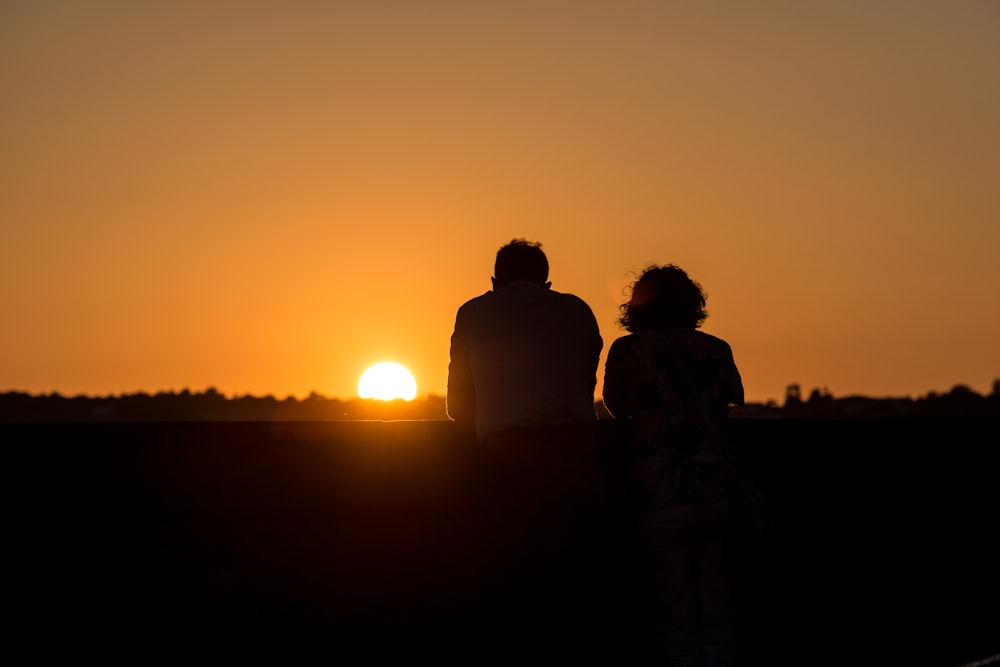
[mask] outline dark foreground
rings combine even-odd
[[[168,654],[282,658],[310,654],[335,659],[362,649],[368,658],[428,656],[476,664],[498,654],[534,656],[529,642],[503,625],[534,604],[530,595],[500,603],[482,588],[484,554],[472,543],[483,527],[474,502],[477,483],[476,448],[446,421],[301,423],[301,422],[0,425],[4,459],[5,643],[43,655],[124,657],[144,661]],[[748,663],[766,665],[834,664],[961,665],[1000,653],[1000,425],[994,420],[741,420],[732,423],[739,460],[770,499],[775,528],[767,538],[747,545],[740,562],[745,604],[745,653]],[[629,595],[591,581],[580,581],[609,612],[597,628],[579,634],[563,656],[584,654],[625,664],[640,658]],[[614,427],[602,421],[606,448],[614,454]],[[494,632],[480,633],[486,608]],[[610,560],[611,567],[625,568],[624,559]]]

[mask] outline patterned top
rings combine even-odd
[[[744,393],[741,378],[728,342],[695,329],[672,328],[638,332],[618,339],[610,347],[605,370],[603,397],[606,408],[618,419],[626,419],[634,454],[638,501],[643,509],[653,509],[675,505],[705,504],[725,499],[722,481],[723,460],[729,456],[723,421],[730,412],[744,408]]]

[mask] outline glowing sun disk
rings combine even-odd
[[[415,379],[408,369],[401,365],[393,362],[382,362],[369,367],[362,375],[358,384],[358,393],[361,398],[372,398],[382,400],[402,399],[408,401],[412,400],[416,397],[417,389]]]

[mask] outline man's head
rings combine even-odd
[[[492,280],[494,288],[498,288],[510,282],[521,280],[535,282],[546,288],[552,284],[548,280],[548,262],[540,243],[520,239],[514,239],[499,249],[496,255],[494,274]]]

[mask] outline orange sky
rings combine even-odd
[[[614,321],[629,274],[652,262],[679,264],[706,287],[710,315],[703,328],[731,342],[750,401],[782,400],[788,383],[844,395],[917,396],[961,383],[985,394],[1000,371],[1000,3],[945,0],[717,3],[572,0],[438,1],[19,1],[3,0],[0,11],[0,391],[108,394],[215,387],[226,394],[356,396],[359,375],[375,361],[394,360],[413,370],[420,394],[445,394],[449,337],[458,305],[488,289],[495,250],[516,235],[538,240],[549,254],[553,289],[577,293],[593,307],[608,347],[621,334]]]

